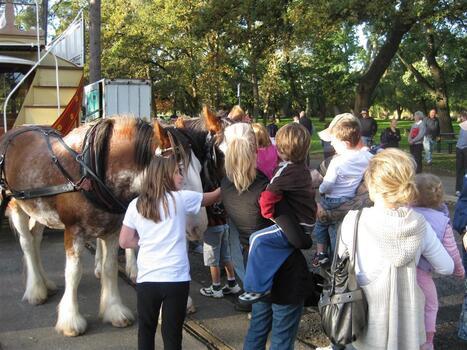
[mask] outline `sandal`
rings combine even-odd
[[[268,292],[260,293],[250,292],[246,292],[242,294],[238,297],[239,302],[243,304],[252,304],[265,299],[265,298],[269,297],[270,293],[270,291],[266,291]]]

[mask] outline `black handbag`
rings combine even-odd
[[[346,345],[351,343],[357,339],[363,332],[367,324],[368,305],[363,291],[358,285],[355,272],[355,252],[359,220],[362,210],[358,211],[355,223],[352,256],[349,255],[349,251],[347,249],[341,258],[337,254],[339,247],[341,237],[340,228],[338,232],[336,245],[332,265],[327,280],[327,284],[323,286],[323,291],[318,306],[323,331],[334,345]]]

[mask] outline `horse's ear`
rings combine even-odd
[[[203,116],[207,130],[211,132],[218,133],[222,128],[221,123],[219,119],[209,108],[207,105],[203,106]]]
[[[178,117],[175,123],[175,127],[178,128],[185,128],[185,119],[181,117]]]
[[[159,121],[155,120],[154,123],[153,129],[154,133],[154,143],[156,147],[163,148],[169,148],[170,146],[170,140],[167,133],[163,127],[164,126],[160,125]]]

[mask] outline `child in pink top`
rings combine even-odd
[[[257,168],[267,176],[269,180],[271,179],[274,171],[278,164],[279,158],[277,152],[276,146],[272,144],[268,133],[266,129],[262,124],[258,123],[254,123],[252,126],[256,137],[257,149]]]
[[[452,228],[449,217],[449,213],[446,206],[443,202],[444,191],[441,181],[437,176],[426,173],[416,175],[416,183],[419,194],[414,210],[423,215],[428,223],[430,224],[445,248],[454,261],[454,270],[453,275],[462,279],[466,276],[458,248],[454,237]],[[433,349],[433,340],[436,327],[436,320],[438,309],[438,300],[436,288],[432,277],[431,266],[426,259],[422,256],[417,266],[417,281],[425,296],[425,319],[426,343],[422,345],[421,349],[426,350]]]

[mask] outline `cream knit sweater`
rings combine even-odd
[[[369,305],[368,324],[366,331],[353,345],[358,349],[371,349],[418,350],[420,345],[425,342],[424,321],[424,298],[416,280],[416,264],[422,252],[437,272],[447,274],[453,273],[453,262],[431,228],[421,215],[408,208],[389,209],[372,207],[364,209],[360,219],[356,251],[356,271],[358,280],[364,291]],[[351,247],[356,211],[351,211],[344,219],[342,226],[342,242],[339,253],[342,254],[346,246]]]

